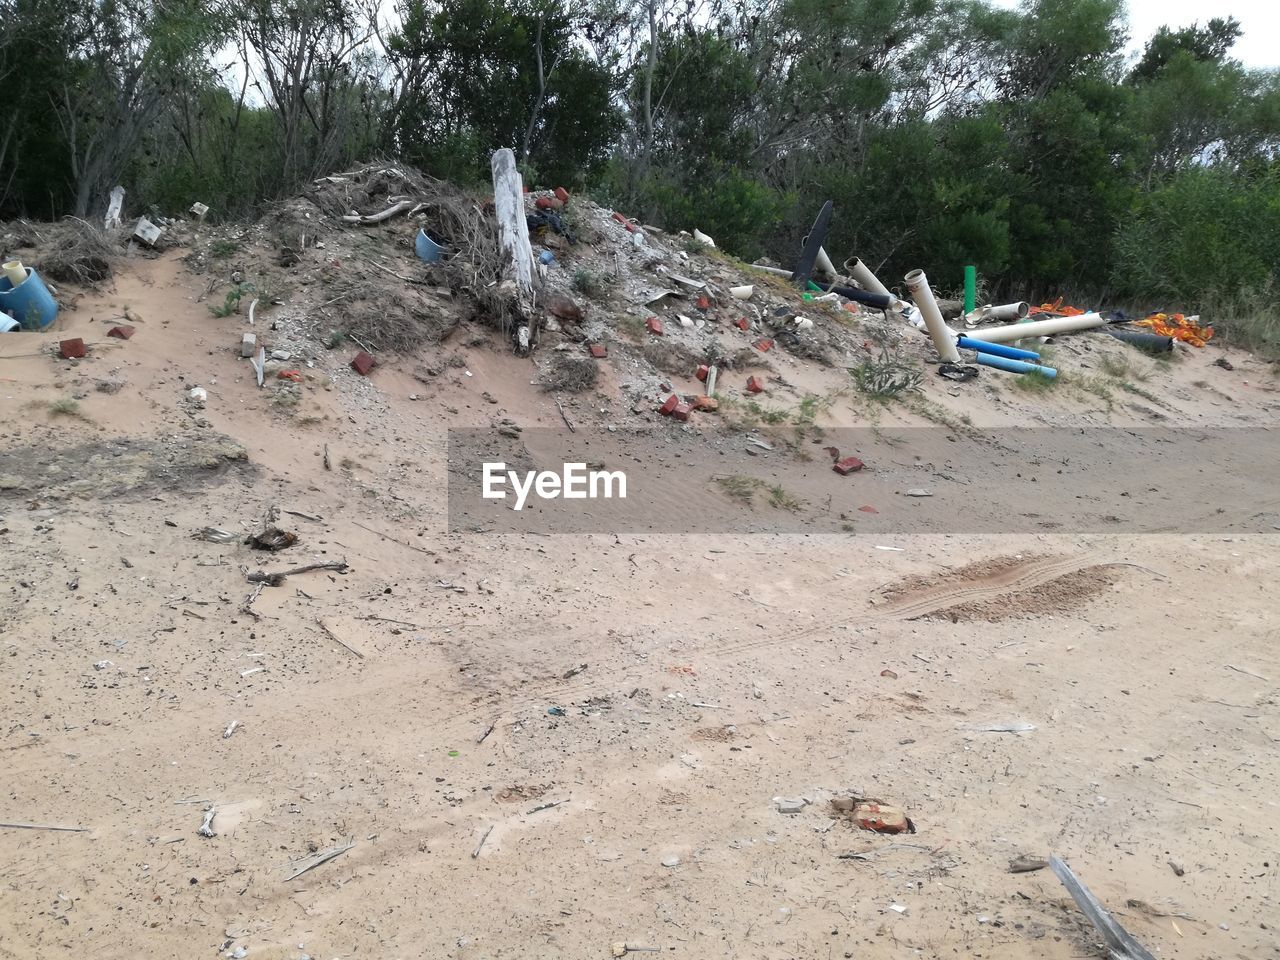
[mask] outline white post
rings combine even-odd
[[[517,338],[521,351],[527,351],[530,339],[529,321],[533,314],[535,296],[534,289],[535,262],[529,238],[525,214],[522,179],[517,169],[514,154],[510,149],[504,148],[494,152],[491,159],[495,207],[502,249],[511,257],[514,279],[517,287],[520,311],[525,321],[518,330]]]
[[[105,229],[112,230],[119,228],[121,224],[121,211],[125,192],[122,186],[118,185],[111,190],[108,210],[104,222]]]

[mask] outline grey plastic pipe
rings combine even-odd
[[[945,324],[925,274],[922,270],[912,270],[904,279],[909,291],[923,318],[928,332],[938,354],[945,363],[960,363],[960,358],[956,345],[957,335]],[[983,331],[983,340],[991,340],[986,335],[987,331]]]
[[[972,331],[975,338],[992,343],[1007,343],[1026,338],[1053,335],[1097,328],[1106,325],[1106,320],[1099,313],[1093,312],[1075,316],[1053,318],[1037,321],[1010,324],[1005,326],[982,328]]]

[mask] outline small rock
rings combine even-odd
[[[782,797],[775,797],[774,799],[778,812],[784,814],[796,814],[802,811],[808,802],[802,798]]]
[[[906,491],[905,495],[909,497],[932,497],[932,493],[924,489],[914,488]]]
[[[1171,860],[1167,862],[1177,877],[1182,877],[1185,873],[1185,869],[1182,863],[1176,860]]]
[[[679,856],[671,855],[662,859],[662,864],[664,867],[673,868],[679,865],[681,861]]]

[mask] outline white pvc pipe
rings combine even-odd
[[[20,286],[27,278],[27,271],[21,261],[15,259],[4,263],[2,268],[4,273],[14,288]]]
[[[1009,322],[1020,320],[1028,316],[1030,307],[1026,301],[995,306],[991,305],[984,306],[981,311],[982,319],[989,320]]]
[[[891,296],[889,290],[884,286],[870,269],[856,256],[845,262],[845,267],[851,277],[864,289],[882,295]]]
[[[913,270],[904,278],[912,297],[920,311],[931,339],[938,354],[945,363],[960,363],[960,358],[956,345],[956,334],[944,322],[923,270]]]
[[[824,248],[820,247],[815,259],[815,264],[816,272],[820,273],[834,281],[838,278],[834,265],[827,254]]]
[[[1046,336],[1092,329],[1105,325],[1106,319],[1096,312],[1073,316],[1053,318],[1023,323],[1016,323],[1004,326],[976,329],[970,332],[973,338],[992,343],[1007,343],[1026,338]]]

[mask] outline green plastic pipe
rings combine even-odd
[[[976,304],[976,267],[972,265],[966,265],[964,273],[964,313],[966,316],[974,311]]]

